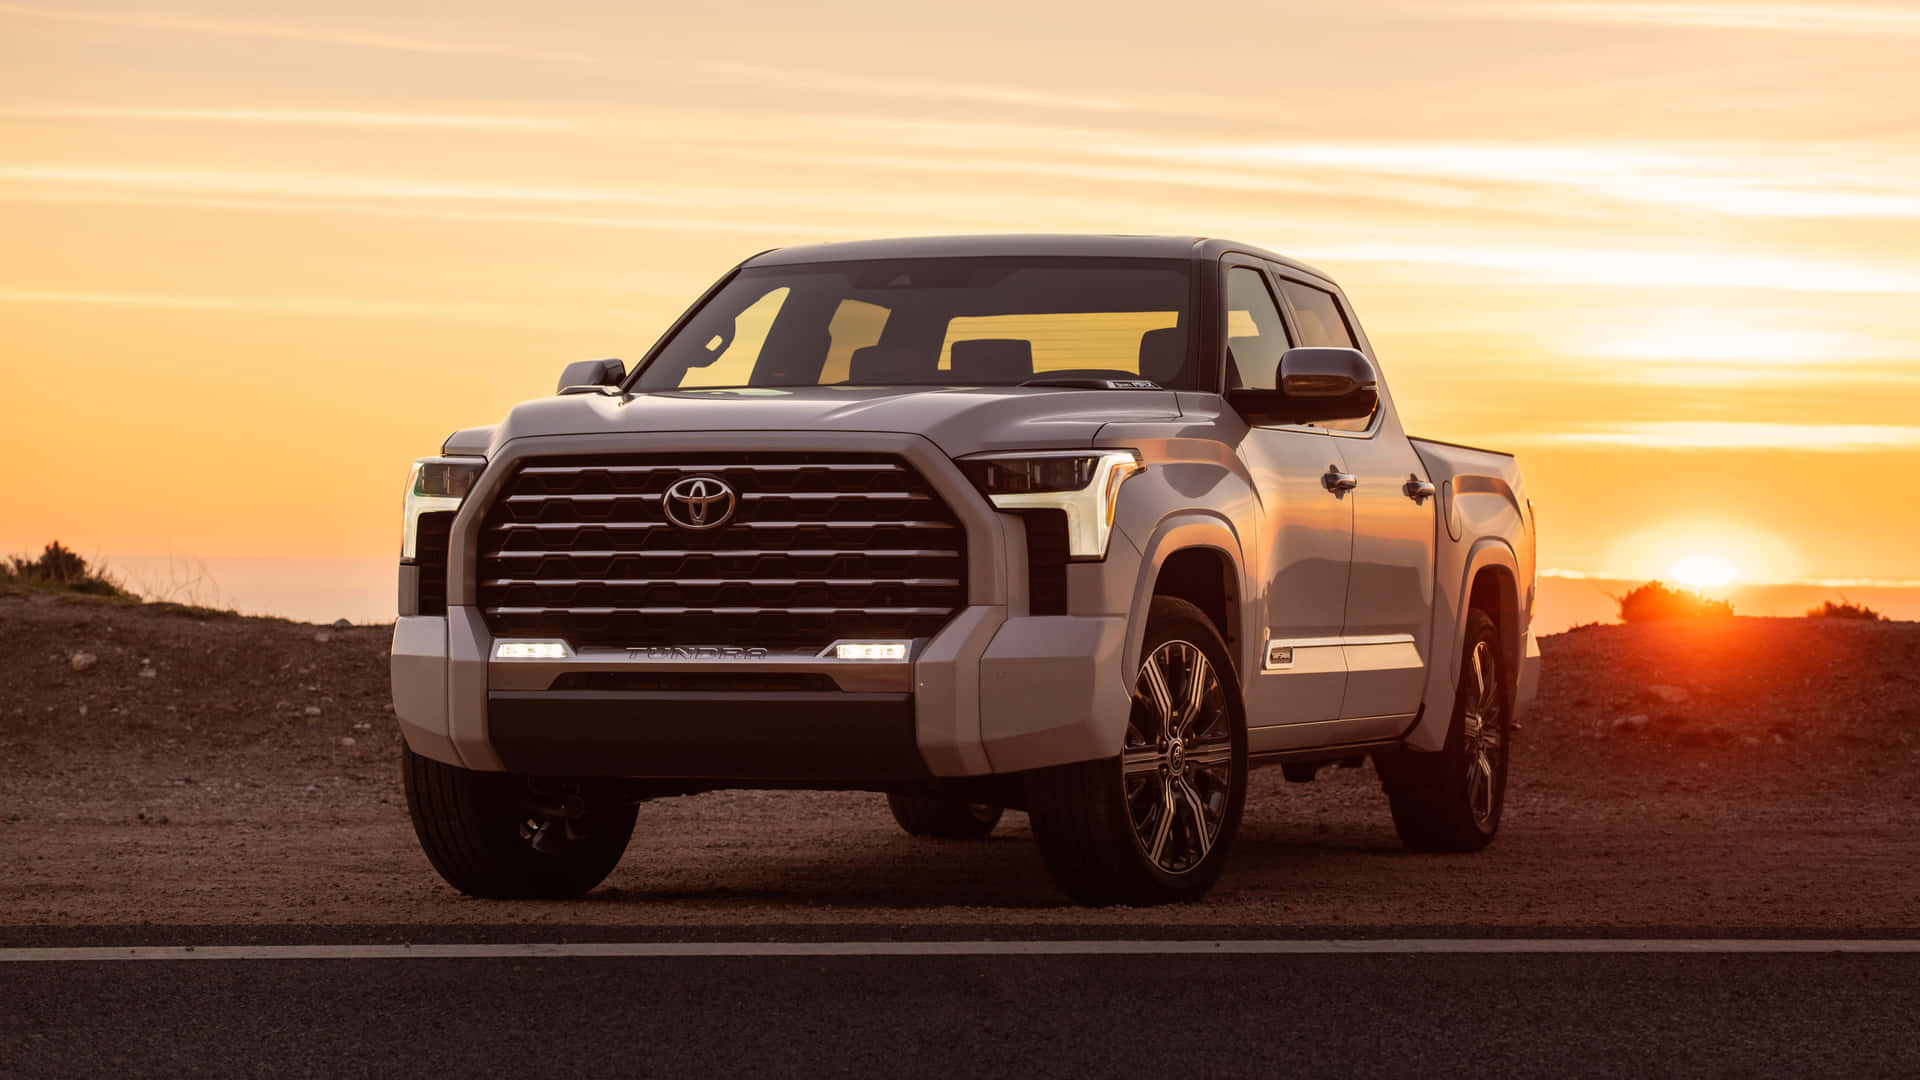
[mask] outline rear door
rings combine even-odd
[[[1414,498],[1418,490],[1407,485],[1427,479],[1425,467],[1403,433],[1382,376],[1380,403],[1371,417],[1322,424],[1358,485],[1350,493],[1353,516],[1353,540],[1341,633],[1348,674],[1340,716],[1377,730],[1348,733],[1355,738],[1397,734],[1420,706],[1430,648],[1434,563],[1435,497]],[[1275,266],[1279,289],[1301,345],[1357,348],[1374,358],[1343,299],[1321,284]]]
[[[1339,640],[1344,613],[1353,522],[1352,503],[1328,490],[1321,477],[1342,470],[1338,443],[1328,432],[1297,426],[1250,426],[1238,449],[1259,497],[1256,573],[1264,625],[1261,671],[1245,680],[1250,750],[1277,749],[1303,741],[1298,725],[1336,721],[1345,697],[1346,659]],[[1274,387],[1280,355],[1291,345],[1278,297],[1259,262],[1229,255],[1221,266],[1225,312],[1226,380],[1229,386]]]

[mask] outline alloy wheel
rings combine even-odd
[[[1467,801],[1475,822],[1484,829],[1491,827],[1495,812],[1498,771],[1504,750],[1503,703],[1500,695],[1496,653],[1492,642],[1481,640],[1475,644],[1468,667],[1471,684],[1467,687],[1468,697],[1463,710],[1463,740]]]
[[[1191,871],[1203,862],[1218,840],[1231,801],[1233,780],[1232,716],[1219,676],[1200,648],[1182,639],[1162,643],[1143,663],[1138,674],[1121,760],[1123,787],[1132,828],[1143,852],[1158,869],[1174,875]]]

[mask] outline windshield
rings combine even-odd
[[[1099,258],[943,258],[809,264],[745,268],[716,293],[659,351],[633,384],[640,391],[707,388],[905,385],[1015,385],[1038,378],[1145,379],[1169,388],[1193,388],[1187,356],[1189,272],[1185,261]]]

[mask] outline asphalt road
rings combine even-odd
[[[924,1075],[948,1077],[1217,1075],[1912,1076],[1920,1073],[1913,1017],[1920,1014],[1920,952],[1898,953],[1405,953],[1133,954],[1096,951],[1061,955],[511,956],[470,958],[66,960],[0,963],[0,1072],[8,1076],[181,1075]],[[307,938],[343,943],[393,938],[344,929]],[[94,942],[119,945],[169,940],[151,931]],[[536,936],[502,929],[478,938],[511,943]],[[956,929],[931,941],[980,936],[978,928]]]

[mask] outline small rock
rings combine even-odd
[[[1611,729],[1615,731],[1636,731],[1646,727],[1649,722],[1649,717],[1645,714],[1631,714],[1615,718],[1611,724]]]
[[[87,715],[89,710],[89,706],[85,704],[81,704],[78,708],[79,715],[83,717]]]
[[[347,737],[341,737],[339,740],[340,745],[344,747],[350,747],[356,745],[356,739],[349,736]]]
[[[341,618],[336,620],[331,624],[334,629],[342,630],[351,629],[353,625],[349,619]]]
[[[1757,747],[1761,745],[1762,740],[1756,736],[1749,735],[1741,737],[1740,741],[1742,745],[1750,747]]]
[[[75,671],[84,671],[96,665],[99,657],[92,653],[84,651],[77,651],[70,656],[69,661],[71,669]]]
[[[322,709],[316,705],[309,705],[304,710],[305,715],[311,717],[317,717],[322,715]]]
[[[356,722],[353,726],[355,730],[364,731],[370,730],[372,725],[367,722]]]
[[[331,641],[332,635],[330,631],[324,630],[314,633],[314,640],[318,643],[325,644]]]
[[[1647,687],[1647,693],[1661,701],[1670,704],[1676,704],[1688,701],[1690,695],[1684,688],[1660,685],[1652,685]]]
[[[157,671],[150,667],[144,667],[138,673],[138,677],[148,679],[157,678]]]

